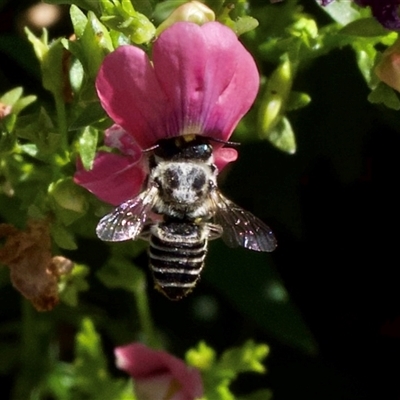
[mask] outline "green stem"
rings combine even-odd
[[[55,101],[57,117],[58,127],[58,132],[61,136],[60,148],[63,156],[67,153],[68,149],[68,134],[67,119],[65,103],[62,97],[54,95]]]
[[[25,299],[23,297],[22,302],[21,338],[20,349],[20,358],[21,366],[20,371],[14,385],[12,399],[18,400],[23,399],[34,399],[33,395],[36,387],[40,381],[40,376],[43,364],[42,362],[43,358],[39,341],[40,335],[39,328],[38,330],[37,314],[30,303]]]
[[[146,344],[153,348],[160,348],[162,347],[158,339],[154,326],[152,319],[147,295],[146,290],[146,280],[145,276],[142,276],[137,284],[136,284],[134,292],[141,327],[144,333]]]

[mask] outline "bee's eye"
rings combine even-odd
[[[204,174],[200,174],[195,177],[193,181],[192,186],[194,190],[200,190],[204,187],[206,180]]]
[[[179,184],[179,177],[176,171],[169,169],[165,171],[165,177],[167,181],[169,186],[171,189],[175,189],[178,188]]]

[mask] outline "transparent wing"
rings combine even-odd
[[[271,252],[276,248],[277,242],[274,235],[271,230],[266,224],[249,212],[243,209],[225,197],[217,190],[211,194],[216,209],[215,220],[217,224],[221,225],[223,229],[222,238],[229,247],[234,247],[241,246],[251,250],[263,252]]]
[[[155,197],[157,194],[157,189],[152,187],[139,195],[135,198],[127,201],[119,206],[111,213],[104,216],[99,222],[96,229],[96,234],[101,240],[114,242],[119,241],[132,240],[136,239],[141,232],[152,208]]]

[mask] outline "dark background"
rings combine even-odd
[[[254,255],[244,250],[230,250],[220,243],[212,243],[208,260],[201,282],[191,297],[179,303],[170,303],[152,289],[149,293],[155,324],[168,338],[170,348],[179,355],[202,339],[220,350],[239,344],[250,337],[270,345],[271,352],[266,362],[268,374],[264,376],[245,375],[235,383],[237,391],[244,392],[258,386],[271,388],[275,399],[339,400],[380,399],[399,399],[400,319],[400,298],[397,251],[398,247],[399,113],[368,104],[368,90],[358,71],[351,49],[341,49],[317,60],[305,71],[300,72],[293,89],[309,92],[312,103],[300,111],[289,114],[298,141],[298,152],[291,156],[282,153],[267,143],[245,143],[240,148],[240,158],[223,178],[221,186],[226,195],[268,222],[278,239],[279,247],[271,256]],[[37,94],[46,101],[51,98],[41,89],[37,65],[28,45],[16,31],[15,18],[28,2],[21,1],[17,6],[13,1],[0,10],[0,93],[18,85],[25,86],[25,94]],[[252,312],[245,313],[232,298],[229,287],[246,284],[246,279],[261,279],[266,268],[285,286],[290,298],[290,304],[300,321],[276,312],[277,323],[262,316],[255,318]],[[102,244],[95,240],[84,242],[72,258],[84,261],[94,269],[102,262]],[[84,301],[96,301],[110,313],[123,313],[124,308],[105,287],[84,295]],[[251,308],[250,287],[238,293],[241,302]],[[301,345],[290,333],[291,328],[296,332],[300,329],[309,338]],[[17,300],[18,295],[8,289],[2,296],[4,305]],[[146,256],[135,261],[146,269]],[[65,31],[65,25],[52,33],[58,35]],[[288,321],[278,329],[280,318]],[[6,384],[12,377],[8,375],[1,380]],[[1,315],[10,318],[10,311]]]

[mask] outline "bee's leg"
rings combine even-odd
[[[208,230],[208,238],[209,240],[213,240],[218,238],[221,237],[221,236],[223,232],[223,228],[219,225],[211,223],[206,223],[205,226]]]
[[[150,240],[151,232],[151,228],[152,224],[149,223],[145,225],[142,230],[139,237],[144,240],[148,241]]]

